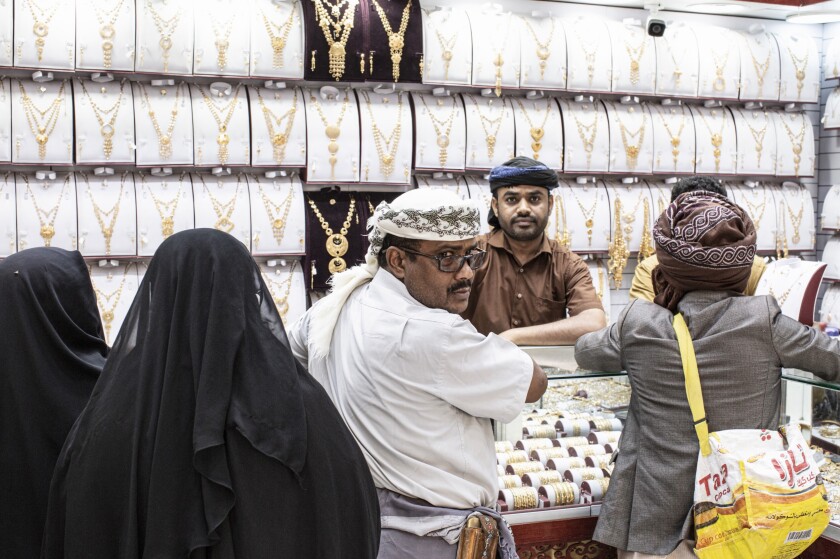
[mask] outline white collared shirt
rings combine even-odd
[[[333,334],[329,355],[322,359],[308,359],[309,312],[289,328],[289,337],[294,354],[327,391],[366,456],[376,486],[424,500],[435,506],[461,508],[495,505],[498,489],[491,419],[506,423],[516,418],[524,404],[533,373],[533,360],[510,342],[493,334],[485,338],[467,321],[445,310],[428,308],[412,298],[401,281],[381,268],[371,282],[352,292],[341,312]]]

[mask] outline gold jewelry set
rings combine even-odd
[[[444,70],[444,80],[448,80],[450,65],[454,55],[453,54],[454,47],[460,30],[456,29],[449,37],[445,37],[431,15],[427,13],[427,20],[434,29],[436,37],[441,49],[441,58],[443,62]],[[446,22],[448,22],[449,16],[446,17]]]
[[[123,269],[123,276],[117,288],[110,293],[106,293],[92,281],[94,292],[104,325],[105,335],[105,340],[108,345],[111,345],[111,339],[110,335],[117,307],[121,298],[122,293],[126,283],[128,266]],[[112,276],[109,273],[108,278]],[[113,304],[110,302],[113,298]]]
[[[317,22],[321,29],[329,48],[328,54],[329,58],[329,73],[336,81],[340,80],[345,71],[346,47],[350,34],[354,26],[356,10],[359,4],[359,0],[313,0]],[[315,58],[315,50],[312,54],[312,68],[314,72]]]
[[[545,113],[539,126],[535,126],[525,106],[519,98],[515,99],[521,111],[525,116],[529,126],[529,133],[532,141],[531,146],[533,153],[533,159],[538,160],[542,146],[541,140],[543,139],[545,132],[545,127],[552,108],[553,104],[550,100],[546,101]]]
[[[177,28],[183,12],[183,6],[179,1],[177,9],[171,17],[165,18],[158,12],[154,5],[152,0],[146,0],[146,10],[151,16],[160,37],[158,44],[161,50],[163,61],[163,71],[168,73],[170,51],[173,45],[172,36]]]
[[[538,504],[538,497],[536,488],[530,487],[517,487],[508,489],[513,499],[511,510],[520,510],[537,508]]]
[[[626,161],[628,168],[631,172],[635,170],[637,165],[639,155],[643,145],[647,120],[647,113],[642,109],[642,121],[638,129],[634,132],[630,132],[625,125],[620,116],[617,110],[615,116],[619,124],[621,138],[625,153]],[[635,144],[628,143],[630,137],[636,140]]]
[[[228,61],[227,52],[230,46],[230,36],[236,16],[236,12],[232,10],[223,14],[223,23],[219,23],[211,13],[210,20],[215,39],[214,43],[217,53],[217,64],[218,70],[224,72],[227,66]]]
[[[348,212],[339,233],[335,233],[320,211],[311,197],[307,197],[308,202],[326,235],[326,240],[325,244],[327,252],[332,258],[328,266],[330,273],[333,274],[344,271],[347,267],[346,261],[342,258],[347,252],[349,248],[349,241],[347,237],[351,223],[352,217],[356,210],[356,204],[355,197],[351,196]],[[330,201],[334,204],[334,199]]]
[[[379,17],[380,21],[387,36],[392,64],[392,75],[395,82],[399,81],[400,71],[400,65],[402,58],[403,49],[405,45],[405,35],[410,15],[412,0],[408,0],[402,12],[400,23],[398,30],[394,31],[387,17],[387,15],[377,0],[371,0],[372,3]]]
[[[529,19],[525,17],[521,18],[531,35],[536,46],[536,54],[539,59],[540,76],[540,80],[544,80],[544,76],[551,53],[551,45],[555,31],[556,21],[554,17],[549,17],[550,24],[550,28],[547,39],[541,40],[534,29]]]
[[[285,326],[286,316],[290,307],[288,300],[291,292],[292,284],[295,272],[298,262],[297,260],[293,260],[286,278],[281,281],[275,281],[267,274],[263,275],[267,282],[272,298]]]
[[[738,110],[743,120],[747,125],[753,138],[757,159],[757,164],[760,168],[763,149],[764,140],[770,120],[766,113],[762,113],[764,118],[764,123],[762,127],[758,128],[754,128],[747,117],[740,108]],[[749,111],[753,119],[756,119],[760,111]]]
[[[674,170],[677,171],[680,153],[680,149],[682,134],[687,120],[686,109],[681,104],[680,109],[681,110],[679,124],[676,133],[673,130],[664,112],[657,105],[656,109],[659,114],[661,121],[667,132],[670,138],[670,142],[672,149],[671,153],[673,158],[674,166]]]
[[[124,172],[121,179],[119,194],[115,203],[108,211],[101,208],[92,192],[90,183],[87,174],[83,173],[79,173],[83,179],[87,187],[87,193],[93,208],[94,214],[105,242],[105,256],[111,255],[111,242],[121,206],[121,202],[125,187],[125,183],[128,172]],[[107,217],[108,223],[104,222]]]
[[[793,153],[794,171],[794,176],[799,176],[799,171],[803,149],[805,133],[807,128],[810,124],[803,113],[799,113],[801,124],[798,131],[794,133],[787,121],[786,114],[780,114],[780,119],[791,142],[791,149]]]
[[[236,189],[231,199],[226,202],[220,202],[213,194],[211,190],[207,185],[202,175],[198,175],[206,193],[210,200],[217,219],[214,224],[214,228],[224,232],[229,233],[236,227],[231,218],[235,209],[241,187],[242,175],[237,175]]]
[[[768,279],[768,293],[776,299],[780,307],[784,306],[785,303],[793,289],[799,285],[802,278],[802,274],[795,274],[792,282],[788,284],[786,288],[778,296],[773,285],[773,281],[778,276],[785,276],[789,275],[789,271],[783,274],[777,271],[771,278]]]
[[[161,128],[157,118],[157,114],[152,105],[146,88],[144,84],[140,83],[139,86],[144,99],[144,103],[148,109],[148,114],[155,132],[158,142],[158,147],[159,155],[164,159],[169,159],[172,154],[172,137],[178,114],[178,109],[183,89],[187,87],[185,83],[180,83],[175,90],[175,100],[172,108],[169,112],[169,120],[165,133]],[[161,96],[166,96],[167,90],[162,88],[160,91]]]
[[[450,144],[450,135],[455,116],[458,108],[458,104],[454,97],[450,99],[452,103],[452,108],[447,119],[439,119],[429,107],[426,102],[425,95],[419,94],[419,96],[427,114],[431,120],[436,134],[436,144],[439,149],[439,161],[441,168],[445,167],[448,159],[448,148]]]
[[[710,135],[710,141],[713,148],[713,154],[715,162],[715,171],[716,173],[720,171],[720,160],[722,152],[720,148],[723,144],[723,133],[728,120],[726,116],[725,109],[721,108],[721,123],[719,128],[715,133],[710,125],[703,111],[699,111],[702,120]],[[711,116],[716,118],[717,110],[711,110]]]
[[[715,67],[715,78],[712,85],[715,92],[723,92],[726,88],[726,80],[724,74],[731,53],[730,49],[726,51],[725,55],[720,55],[710,44],[710,49]],[[724,46],[729,43],[724,42]]]
[[[768,45],[766,57],[763,62],[759,62],[750,45],[750,39],[745,39],[752,63],[756,76],[758,88],[758,92],[759,97],[762,95],[765,78],[770,66],[771,58],[771,54],[773,50],[772,46]],[[768,35],[763,35],[765,39],[771,40]]]
[[[199,90],[207,107],[218,127],[219,131],[216,140],[218,147],[218,158],[221,165],[225,165],[228,162],[230,137],[228,133],[228,127],[238,104],[241,84],[237,84],[230,96],[230,100],[224,105],[220,107],[216,105],[215,101],[202,85],[196,84],[197,89]]]
[[[273,158],[276,163],[281,164],[285,157],[285,152],[289,141],[297,110],[298,96],[297,88],[293,89],[293,97],[291,107],[285,112],[279,116],[273,111],[269,107],[264,101],[261,88],[256,88],[257,92],[258,102],[262,111],[273,150]],[[285,119],[285,125],[282,124]]]
[[[123,99],[126,81],[121,80],[119,94],[115,103],[106,109],[98,106],[88,91],[84,81],[80,80],[78,82],[81,86],[84,94],[88,100],[96,118],[103,141],[103,151],[106,161],[110,159],[113,149],[113,140],[116,130],[116,122]]]
[[[788,42],[787,49],[790,55],[794,67],[796,80],[797,80],[797,99],[801,98],[801,92],[804,86],[804,81],[806,77],[806,72],[810,51],[806,49],[804,56],[797,56],[791,47],[790,41]]]
[[[584,53],[587,69],[588,83],[591,87],[594,78],[595,68],[595,64],[597,56],[597,43],[586,41],[581,36],[577,25],[573,25],[572,29],[577,39],[576,43]]]
[[[584,224],[587,229],[588,242],[588,246],[591,246],[594,223],[594,218],[596,214],[599,198],[597,188],[595,192],[594,201],[591,207],[588,208],[584,206],[574,189],[570,189],[575,200],[579,207],[584,218]]]
[[[504,102],[501,103],[501,108],[498,115],[493,118],[491,118],[482,113],[480,104],[472,94],[467,94],[468,98],[472,101],[473,105],[481,123],[484,133],[488,159],[494,160],[497,137],[499,132],[506,108]],[[488,131],[488,125],[491,127]],[[488,108],[491,106],[488,103]]]
[[[336,155],[339,149],[337,141],[341,132],[341,123],[346,113],[349,102],[349,92],[345,90],[341,109],[335,124],[330,124],[327,119],[322,107],[320,103],[315,95],[311,95],[310,99],[314,106],[325,128],[325,133],[329,141],[328,147],[331,172],[330,179],[335,180],[335,166],[338,160]]]
[[[389,177],[393,172],[398,148],[401,136],[402,124],[403,96],[403,91],[396,92],[398,109],[397,112],[397,121],[390,134],[386,136],[382,131],[376,121],[369,94],[366,90],[362,90],[361,93],[366,103],[371,123],[375,147],[377,152],[380,166],[380,171],[385,178]]]
[[[620,289],[623,281],[623,273],[628,261],[630,254],[630,250],[622,226],[622,202],[620,198],[617,198],[614,203],[614,220],[615,224],[613,232],[613,238],[609,245],[609,256],[608,269],[616,289]]]
[[[802,197],[804,190],[799,190],[797,193],[800,203],[799,208],[795,213],[792,209],[792,204],[791,204],[787,194],[787,189],[783,186],[782,193],[785,207],[793,228],[793,234],[791,240],[794,245],[798,244],[801,240],[800,233],[800,226],[804,216],[805,201]]]
[[[56,233],[55,226],[55,222],[68,185],[70,180],[70,174],[68,173],[64,180],[58,196],[55,205],[46,210],[41,208],[30,185],[27,175],[20,175],[25,185],[26,190],[35,210],[40,226],[39,233],[43,241],[45,247],[50,247],[52,240]],[[44,189],[48,189],[50,185],[44,184]]]
[[[263,9],[261,14],[265,29],[270,41],[273,53],[272,63],[275,69],[284,68],[284,51],[292,26],[297,14],[299,2],[294,1],[288,17],[280,24],[276,23],[270,19]],[[276,2],[275,7],[279,12],[281,4]]]
[[[101,46],[103,57],[103,67],[109,70],[112,66],[112,55],[114,47],[114,39],[116,35],[115,23],[126,0],[114,0],[114,5],[110,8],[105,7],[97,0],[90,0],[99,25],[99,33],[102,40]]]
[[[591,166],[591,158],[594,151],[596,137],[598,132],[599,112],[593,105],[594,115],[593,123],[585,124],[578,118],[577,111],[572,110],[571,112],[576,125],[578,134],[583,144],[587,162],[587,171]]]
[[[756,189],[748,189],[747,192],[751,192],[749,196],[745,195],[743,197],[743,202],[747,205],[749,214],[754,224],[757,234],[760,229],[760,224],[765,212],[767,203],[767,189],[761,188],[763,196],[761,203],[755,202],[749,198],[755,198]],[[743,188],[740,192],[744,192]]]
[[[554,235],[554,240],[563,247],[569,248],[571,243],[570,234],[568,229],[564,199],[561,193],[557,192],[554,196],[554,224],[555,228]],[[561,219],[562,221],[562,234],[561,231]]]
[[[62,5],[62,0],[51,0],[52,5],[48,8],[39,6],[34,0],[23,0],[29,9],[33,23],[32,31],[36,38],[34,42],[36,47],[37,58],[40,63],[43,58],[43,53],[49,31],[49,26],[58,9]]]
[[[684,59],[688,49],[684,49],[680,56],[675,56],[674,52],[673,45],[668,38],[668,33],[666,33],[662,38],[665,44],[667,52],[668,52],[673,64],[674,70],[673,68],[672,74],[674,77],[674,83],[676,87],[679,87],[681,82],[681,77],[683,73],[679,66],[678,60]]]
[[[62,81],[56,96],[48,106],[43,110],[39,108],[27,93],[22,81],[18,80],[19,89],[21,94],[21,103],[23,107],[27,123],[38,145],[38,155],[41,160],[45,159],[48,141],[57,124],[64,101],[64,94],[66,81]]]
[[[175,215],[181,196],[181,191],[184,175],[182,174],[179,180],[178,191],[172,199],[167,201],[157,197],[149,186],[145,183],[145,176],[141,174],[141,181],[146,188],[153,202],[161,221],[161,233],[164,240],[173,234],[175,229]]]
[[[295,189],[293,185],[289,185],[289,190],[284,200],[279,204],[273,201],[265,192],[258,176],[254,175],[254,179],[257,183],[261,198],[272,229],[272,233],[278,246],[282,244],[286,226],[288,222],[288,216],[293,203],[295,193]]]
[[[630,61],[630,77],[629,77],[631,84],[638,85],[640,78],[640,62],[644,54],[647,43],[647,35],[640,32],[641,38],[640,42],[636,47],[632,47],[625,36],[624,43],[625,49]]]

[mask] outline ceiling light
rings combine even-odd
[[[786,17],[786,21],[789,23],[806,24],[819,24],[836,22],[840,21],[840,11],[805,11],[791,14]]]
[[[688,9],[692,11],[699,12],[726,14],[733,14],[745,11],[747,7],[741,4],[737,4],[725,2],[714,2],[712,3],[696,3],[688,5]]]

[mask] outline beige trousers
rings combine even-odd
[[[617,555],[618,559],[696,559],[693,549],[694,541],[683,540],[680,544],[674,551],[667,555],[655,555],[629,551],[617,550]]]

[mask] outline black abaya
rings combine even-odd
[[[94,293],[86,266],[80,254],[56,248],[34,248],[13,255],[0,262],[0,407],[0,556],[11,559],[31,559],[39,555],[46,513],[50,479],[65,437],[85,405],[105,362],[107,351]]]
[[[65,443],[53,479],[43,553],[43,558],[146,559],[243,559],[316,557],[374,559],[378,551],[379,511],[373,482],[361,452],[321,386],[294,360],[278,314],[257,267],[243,245],[230,236],[207,228],[177,233],[162,244],[152,260],[89,403]]]

